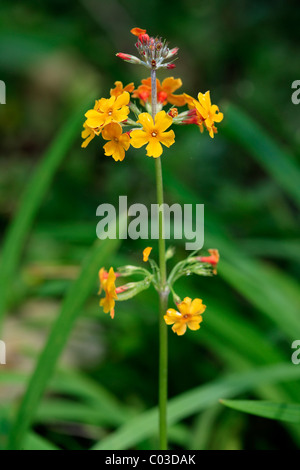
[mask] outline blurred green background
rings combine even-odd
[[[87,149],[81,149],[80,135],[85,112],[97,97],[108,97],[115,80],[138,85],[147,70],[124,63],[114,56],[118,52],[135,53],[131,27],[146,28],[149,34],[165,36],[172,47],[179,46],[179,59],[172,73],[162,72],[159,77],[182,77],[184,92],[193,95],[210,89],[213,103],[218,104],[225,117],[214,140],[194,127],[175,127],[176,144],[162,155],[166,203],[205,203],[205,249],[218,247],[221,257],[218,274],[214,279],[193,277],[178,282],[177,291],[181,296],[200,297],[207,306],[201,330],[178,337],[169,330],[169,398],[193,391],[185,411],[180,402],[173,401],[170,446],[174,449],[299,449],[300,428],[240,413],[218,404],[218,399],[234,396],[297,403],[300,390],[300,366],[291,364],[291,342],[300,338],[298,275],[300,268],[299,219],[300,191],[299,148],[300,137],[299,118],[300,107],[291,103],[291,83],[299,77],[299,7],[297,1],[153,1],[149,2],[84,0],[72,2],[64,0],[13,2],[2,0],[0,7],[0,79],[7,83],[7,104],[0,107],[1,150],[0,195],[1,256],[0,279],[0,318],[4,320],[0,337],[7,345],[7,365],[0,365],[0,446],[5,449],[10,432],[23,448],[87,449],[96,444],[100,448],[156,449],[157,445],[155,409],[151,426],[143,420],[144,412],[157,404],[158,327],[156,294],[151,289],[129,301],[117,304],[114,322],[98,307],[97,272],[102,265],[140,264],[142,250],[148,243],[142,240],[96,245],[96,207],[103,202],[116,203],[119,195],[128,195],[129,204],[139,202],[149,205],[155,201],[154,161],[146,157],[144,150],[129,150],[122,164],[104,156],[100,139],[92,141]],[[207,383],[220,385],[214,397],[201,397]],[[187,256],[181,242],[176,249],[175,261]],[[238,389],[229,392],[223,382],[228,375]],[[253,371],[253,384],[247,382],[247,371]],[[52,328],[52,341],[44,348]],[[270,370],[276,377],[267,381]],[[26,389],[27,396],[19,408]],[[287,372],[280,375],[281,365]]]

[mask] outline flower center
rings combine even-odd
[[[109,116],[113,115],[112,114],[112,110],[109,110],[108,113]]]
[[[157,132],[154,131],[151,133],[152,137],[156,137],[157,136]]]
[[[113,139],[117,144],[119,141],[120,140],[116,137],[114,137]]]
[[[188,313],[187,315],[186,313],[183,317],[184,319],[188,319],[189,317]]]

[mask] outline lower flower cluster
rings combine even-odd
[[[182,302],[180,298],[174,291],[174,284],[177,279],[183,276],[193,273],[207,276],[216,274],[217,265],[219,261],[219,254],[217,249],[209,249],[209,256],[190,256],[185,260],[177,264],[171,272],[167,282],[167,290],[172,293],[176,309],[170,307],[164,316],[164,319],[167,325],[172,325],[172,331],[181,337],[188,329],[195,331],[200,329],[200,324],[203,320],[202,315],[205,311],[206,307],[200,298],[191,299],[190,297],[185,297]],[[110,313],[111,318],[114,318],[115,312],[115,302],[118,301],[128,300],[152,285],[157,289],[159,285],[158,272],[158,268],[156,263],[153,259],[149,258],[152,248],[148,246],[143,252],[143,262],[149,261],[152,270],[151,272],[143,267],[127,266],[119,268],[116,273],[112,267],[107,271],[102,267],[99,272],[99,278],[100,286],[98,294],[100,295],[104,290],[104,297],[101,298],[100,305],[103,309],[104,313]],[[117,278],[127,277],[136,274],[141,275],[143,279],[137,282],[130,282],[117,287],[116,282]]]

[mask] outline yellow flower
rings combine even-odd
[[[101,130],[102,129],[98,128],[93,129],[88,126],[87,127],[86,121],[83,125],[84,129],[81,134],[82,138],[85,139],[80,146],[85,149],[90,142],[95,136],[100,134]]]
[[[124,87],[123,88],[123,84],[121,81],[117,81],[114,83],[116,87],[110,90],[110,95],[113,96],[117,97],[119,96],[125,91],[132,93],[134,89],[134,83],[132,82],[127,85]]]
[[[146,262],[147,262],[150,254],[152,250],[152,247],[148,247],[144,249],[143,252],[143,261]]]
[[[102,127],[112,122],[121,122],[127,119],[127,117],[130,111],[128,105],[130,98],[130,94],[125,90],[121,95],[117,96],[112,96],[108,99],[102,98],[100,100],[96,101],[94,109],[88,110],[85,115],[87,118],[86,124],[91,128],[97,128]]]
[[[193,99],[193,104],[196,109],[198,115],[203,121],[208,131],[211,138],[214,138],[214,134],[218,131],[214,125],[215,121],[217,124],[223,120],[223,113],[219,112],[219,109],[217,105],[212,105],[209,90],[204,94],[198,92],[198,101]],[[186,94],[187,104],[191,105],[190,97]]]
[[[161,111],[155,115],[155,124],[149,113],[140,113],[138,122],[143,125],[143,130],[138,129],[131,132],[131,143],[134,148],[139,148],[148,143],[146,148],[148,156],[151,156],[157,158],[162,154],[163,150],[161,143],[169,148],[175,141],[175,135],[173,129],[167,132],[163,132],[172,125],[172,119],[165,111]]]
[[[122,161],[125,156],[125,150],[128,150],[130,143],[130,136],[126,133],[122,134],[122,128],[120,124],[113,122],[111,122],[104,127],[102,131],[102,138],[110,141],[104,145],[105,155],[112,156],[115,161]]]
[[[179,336],[183,335],[186,331],[187,327],[192,330],[197,330],[200,328],[200,324],[203,320],[201,314],[205,311],[206,307],[202,302],[202,300],[197,298],[193,300],[187,296],[182,302],[178,304],[179,312],[172,308],[168,309],[164,318],[167,325],[173,325],[172,330]]]
[[[102,289],[105,291],[105,297],[101,299],[99,305],[103,307],[104,313],[110,313],[111,318],[114,318],[114,313],[115,299],[117,299],[116,288],[115,284],[116,276],[112,267],[111,267],[107,275],[103,267],[100,269],[99,274],[100,286],[99,293],[101,293]]]

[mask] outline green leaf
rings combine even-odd
[[[246,400],[223,400],[223,399],[219,401],[224,405],[236,410],[253,415],[271,419],[293,423],[300,423],[300,404],[275,403],[266,401]]]
[[[87,102],[84,108],[81,106],[79,110],[75,111],[70,119],[63,127],[50,147],[42,158],[34,173],[29,179],[27,186],[20,200],[20,204],[12,222],[6,234],[2,245],[0,269],[0,331],[1,331],[8,298],[24,245],[32,226],[35,217],[50,186],[56,171],[79,134],[82,125],[84,109],[87,107]]]
[[[15,450],[21,448],[25,435],[33,420],[39,401],[54,370],[57,361],[67,341],[76,320],[83,311],[84,302],[90,294],[96,282],[99,268],[106,263],[117,249],[120,243],[119,240],[114,240],[106,239],[95,243],[88,254],[78,278],[71,286],[64,300],[61,311],[58,316],[53,326],[46,344],[39,357],[36,368],[29,382],[27,389],[20,406],[15,423],[12,428],[9,441],[9,448]]]
[[[300,375],[300,369],[290,364],[280,364],[278,365],[265,367],[241,373],[234,374],[184,393],[170,400],[168,406],[168,426],[175,424],[193,414],[217,404],[220,397],[231,397],[255,388],[261,385],[294,379],[299,379]],[[157,433],[158,425],[158,410],[156,407],[134,418],[123,426],[93,447],[93,450],[121,450],[131,448],[144,439]]]
[[[251,118],[234,105],[230,104],[226,108],[226,117],[222,126],[222,134],[226,135],[232,140],[239,144],[254,157],[257,161],[292,198],[296,202],[300,205],[300,170],[293,158],[287,151],[281,149],[279,145]]]
[[[29,433],[28,433],[24,441],[24,450],[60,450],[57,446],[51,443],[44,438],[32,432],[31,432]]]

